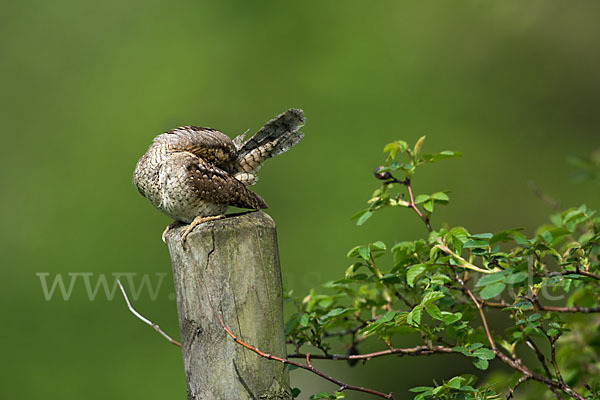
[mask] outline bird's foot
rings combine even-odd
[[[167,225],[161,236],[163,243],[167,244],[166,243],[166,236],[169,231],[174,228],[182,224],[180,221],[173,221],[171,224]]]
[[[207,222],[221,219],[226,217],[224,214],[214,216],[209,216],[205,217],[197,216],[194,219],[181,234],[181,243],[182,247],[185,247],[185,242],[187,237],[197,225]]]

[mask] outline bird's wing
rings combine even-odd
[[[186,157],[184,165],[187,170],[187,182],[190,186],[202,200],[218,204],[226,204],[237,207],[252,209],[265,209],[267,206],[263,199],[255,193],[247,189],[245,185],[227,172],[204,160],[190,155],[190,157]]]
[[[189,152],[201,158],[207,162],[228,169],[235,158],[236,148],[233,142],[228,136],[217,130],[210,128],[194,126],[184,126],[170,130],[155,139],[167,144],[170,150]]]

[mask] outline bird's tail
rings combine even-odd
[[[305,119],[304,112],[299,109],[288,109],[287,111],[275,117],[264,125],[257,133],[247,140],[243,141],[245,134],[233,139],[238,151],[238,156],[235,165],[236,172],[254,175],[265,160],[285,152],[295,145],[304,137],[304,133],[297,131],[304,125]]]

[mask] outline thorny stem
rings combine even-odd
[[[431,226],[429,216],[423,214],[416,204],[414,198],[411,185],[411,181],[409,177],[406,177],[403,181],[396,178],[388,171],[381,172],[382,167],[377,167],[374,172],[376,178],[384,181],[384,185],[396,183],[400,184],[406,187],[409,195],[410,201],[406,206],[413,209],[420,218],[424,223],[428,231],[432,232],[433,230]]]
[[[266,359],[280,362],[284,364],[288,364],[303,369],[307,370],[339,386],[338,391],[348,390],[368,393],[382,398],[394,400],[394,398],[391,392],[387,394],[374,390],[362,387],[346,384],[333,377],[329,376],[313,367],[310,361],[311,355],[308,353],[301,356],[306,360],[306,364],[302,364],[266,353],[253,346],[242,341],[234,335],[232,331],[226,326],[219,311],[218,316],[221,325],[226,332],[236,343],[249,350]]]
[[[430,220],[428,216],[423,215],[415,203],[412,191],[410,178],[407,177],[404,181],[401,181],[395,180],[399,183],[403,184],[407,189],[409,194],[410,200],[410,208],[412,208],[424,222],[429,232],[432,232],[432,228],[430,224]]]
[[[499,359],[512,368],[520,372],[522,375],[527,376],[531,379],[542,383],[551,388],[553,387],[561,390],[570,396],[578,400],[585,400],[585,398],[570,387],[561,379],[558,381],[543,376],[538,374],[534,373],[522,364],[521,360],[516,358],[512,359],[506,355],[497,348],[496,347],[490,332],[482,305],[473,294],[471,290],[469,289],[453,267],[453,271],[457,282],[462,286],[463,290],[471,299],[476,306],[479,312],[485,332],[491,348]]]

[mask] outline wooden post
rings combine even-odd
[[[237,344],[226,333],[218,321],[219,310],[226,324],[240,339],[270,354],[282,357],[286,355],[282,301],[282,287],[275,224],[269,216],[262,212],[251,212],[198,225],[187,238],[184,249],[181,245],[179,232],[185,227],[173,229],[167,236],[172,263],[187,386],[188,399],[200,400],[259,399],[269,400],[292,399],[287,365],[262,358]]]

